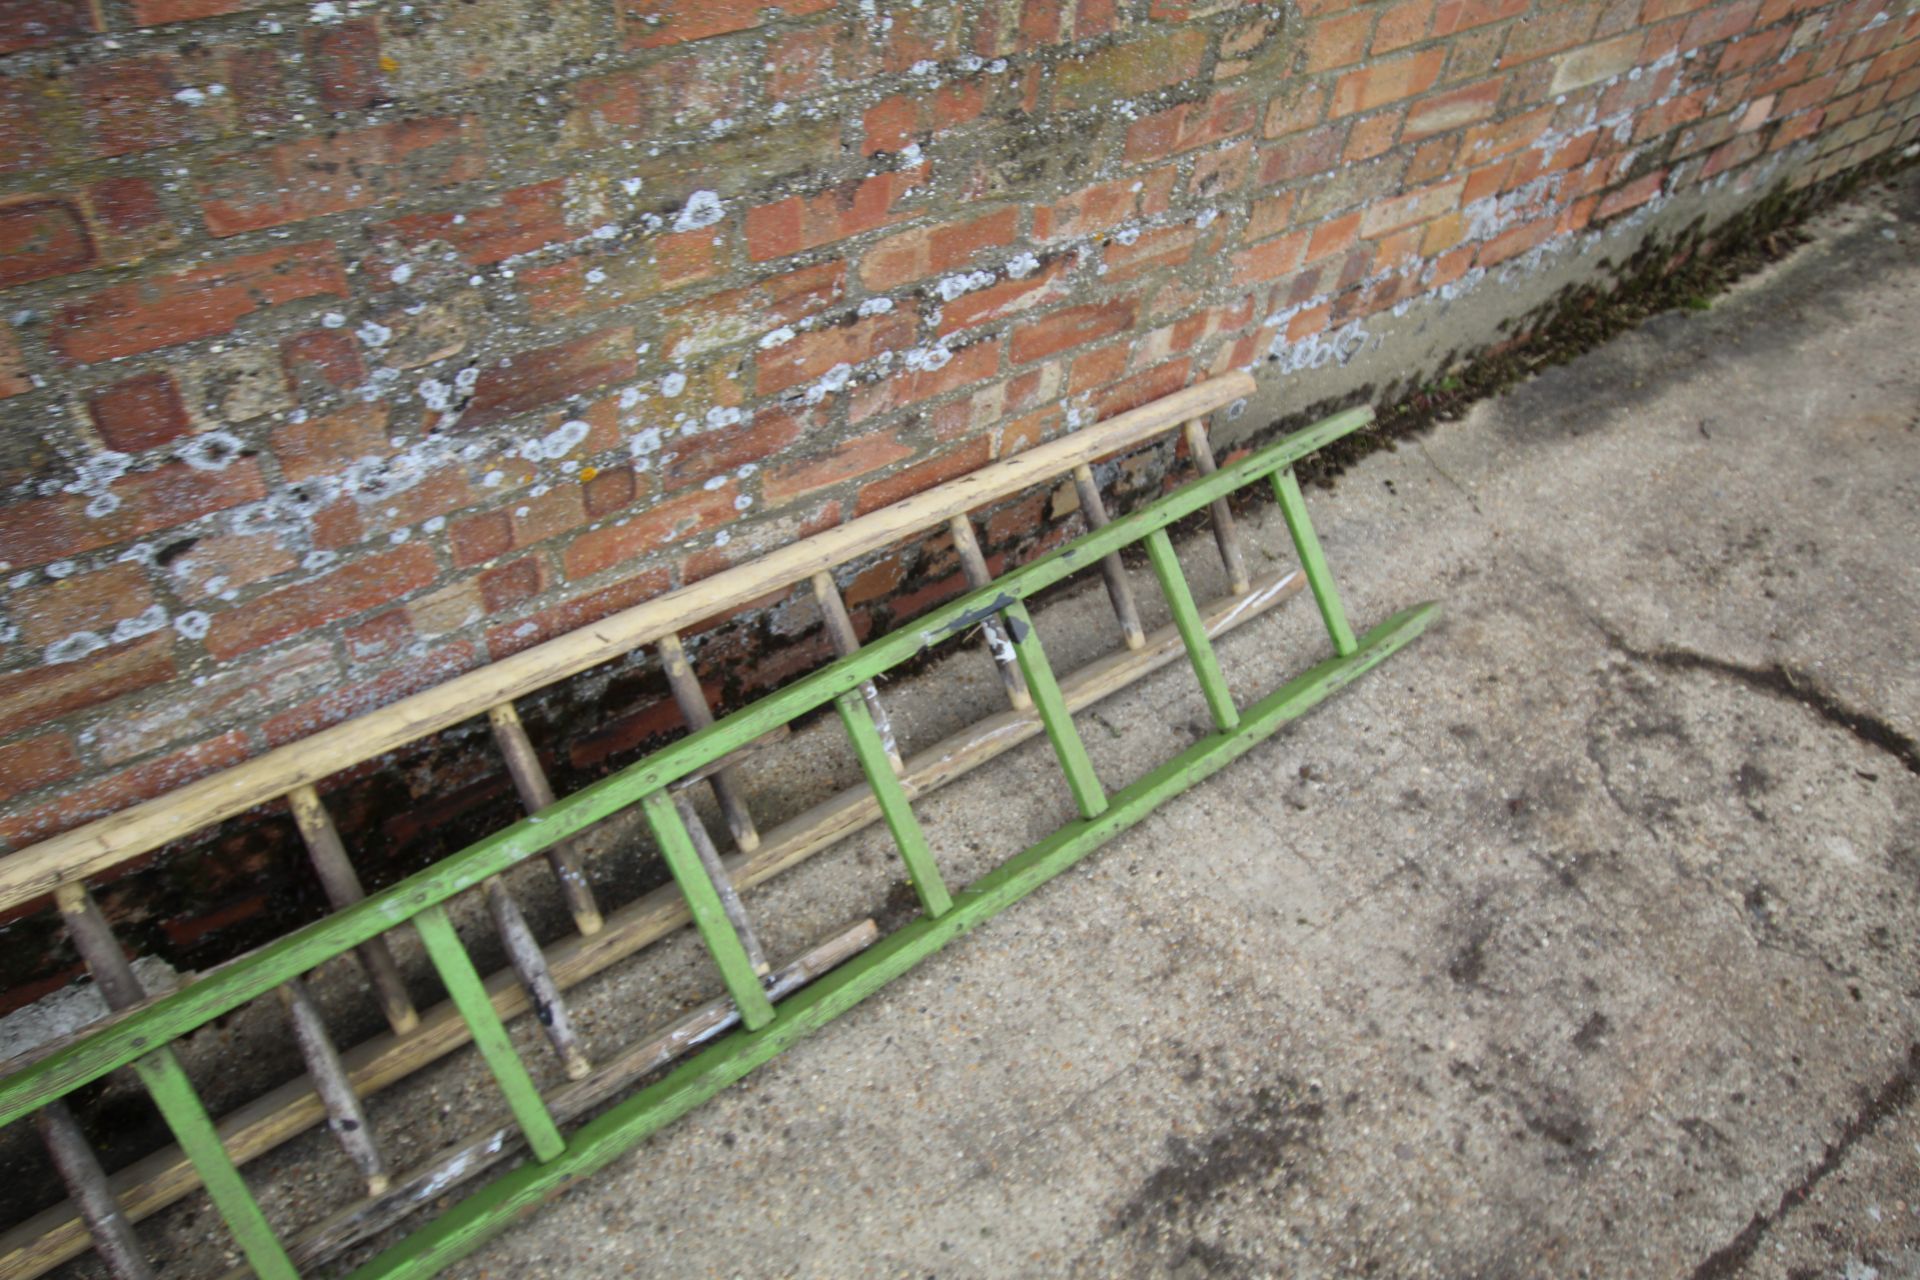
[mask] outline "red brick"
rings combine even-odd
[[[1238,287],[1262,281],[1278,279],[1294,272],[1301,264],[1308,237],[1306,231],[1300,231],[1236,252],[1231,261],[1231,281]]]
[[[8,0],[8,4],[0,8],[0,55],[80,38],[101,29],[95,0]]]
[[[1422,99],[1410,106],[1403,134],[1405,140],[1414,141],[1486,120],[1495,113],[1507,83],[1506,77],[1498,77]]]
[[[49,646],[81,632],[92,632],[103,637],[110,635],[117,623],[140,616],[153,602],[153,595],[144,570],[135,563],[119,563],[97,571],[20,588],[8,598],[8,611],[26,644],[38,647]]]
[[[431,551],[417,542],[348,564],[321,577],[285,587],[216,616],[203,643],[210,654],[224,660],[377,607],[432,584],[439,574]]]
[[[1437,37],[1449,36],[1457,32],[1516,17],[1528,10],[1531,0],[1441,0],[1437,5],[1431,34]]]
[[[582,497],[586,515],[591,519],[611,514],[634,501],[638,491],[635,472],[631,466],[616,466],[600,470],[588,468],[581,472]]]
[[[761,25],[765,9],[796,17],[820,12],[831,7],[832,0],[705,0],[690,6],[682,0],[622,0],[618,6],[628,47],[656,48],[749,29]]]
[[[1128,245],[1114,240],[1107,245],[1104,258],[1107,271],[1103,278],[1111,284],[1164,267],[1183,265],[1190,259],[1203,233],[1189,222],[1143,232]]]
[[[1361,220],[1361,214],[1357,212],[1324,222],[1313,228],[1309,238],[1303,262],[1311,263],[1336,254],[1345,252],[1356,240]]]
[[[1349,130],[1346,124],[1325,126],[1287,139],[1262,149],[1259,182],[1263,185],[1272,185],[1330,171],[1337,166]]]
[[[902,370],[873,384],[859,387],[854,391],[848,411],[849,425],[856,425],[870,417],[932,399],[962,387],[981,382],[993,376],[998,367],[1001,345],[998,339],[983,341],[952,351],[949,359],[937,369]]]
[[[68,359],[89,363],[140,353],[231,332],[239,319],[258,309],[322,295],[346,296],[348,290],[343,269],[331,243],[315,242],[268,250],[148,279],[110,286],[65,307],[54,322],[51,342]]]
[[[589,314],[615,309],[718,274],[725,258],[724,242],[710,229],[656,235],[624,253],[612,255],[592,252],[561,261],[524,268],[518,274],[521,292],[536,319]]]
[[[1350,129],[1346,146],[1342,154],[1343,162],[1351,164],[1377,157],[1391,148],[1400,129],[1406,108],[1393,108],[1354,121]]]
[[[1459,207],[1465,184],[1464,179],[1455,179],[1449,182],[1409,192],[1386,201],[1377,202],[1365,211],[1360,234],[1372,239],[1407,226],[1437,218]]]
[[[1020,278],[1008,278],[988,287],[965,294],[942,307],[939,332],[944,335],[1048,304],[1065,297],[1069,293],[1068,271],[1072,262],[1071,256],[1063,255],[1044,261],[1038,269]]]
[[[107,158],[216,136],[225,104],[192,106],[177,100],[175,94],[186,86],[177,75],[177,63],[171,55],[159,54],[92,64],[75,75],[91,153]]]
[[[1691,19],[1682,38],[1680,49],[1684,52],[1719,42],[1744,33],[1751,28],[1759,9],[1759,0],[1737,0],[1737,2],[1718,6],[1701,12]]]
[[[976,28],[975,52],[985,57],[1006,56],[1068,41],[1089,39],[1112,32],[1120,23],[1114,0],[987,0]]]
[[[565,219],[565,179],[556,179],[508,190],[485,204],[456,211],[416,214],[381,223],[370,231],[375,242],[392,240],[411,248],[434,242],[447,242],[471,265],[488,265],[574,238],[578,231]]]
[[[748,59],[717,57],[718,51],[695,51],[646,66],[582,79],[572,87],[577,108],[568,118],[567,131],[580,142],[627,148],[645,143],[663,131],[694,129],[748,108],[748,84],[745,78]]]
[[[334,691],[268,719],[261,728],[269,744],[277,746],[302,738],[329,726],[372,711],[408,695],[436,685],[478,664],[478,654],[473,645],[465,642],[442,642],[420,657],[381,669],[369,679],[357,679]]]
[[[669,308],[663,313],[668,323],[665,350],[671,359],[681,360],[761,336],[777,327],[792,324],[838,303],[844,295],[846,263],[836,260],[766,277],[746,286],[705,296]]]
[[[1491,267],[1523,253],[1543,243],[1555,234],[1557,227],[1557,218],[1547,217],[1508,230],[1481,246],[1478,261],[1482,267]]]
[[[0,836],[18,848],[171,790],[202,776],[240,763],[250,755],[245,731],[234,730],[210,740],[93,781],[28,810],[11,812],[0,817]]]
[[[870,289],[881,293],[935,274],[951,272],[966,265],[982,250],[1006,246],[1013,240],[1019,210],[1008,208],[997,212],[903,232],[877,242],[865,253],[860,266],[861,281]]]
[[[141,26],[158,25],[224,15],[260,7],[271,0],[129,0],[134,22]]]
[[[462,429],[490,425],[526,411],[548,405],[634,375],[637,366],[633,328],[624,326],[600,330],[573,340],[491,361],[484,367],[459,422]]]
[[[0,802],[10,801],[18,796],[72,776],[81,768],[70,734],[55,731],[41,734],[0,747]]]
[[[672,584],[667,569],[655,567],[623,581],[548,607],[516,622],[491,628],[487,632],[488,651],[495,660],[563,633],[585,626],[658,595]]]
[[[10,734],[23,728],[47,724],[64,716],[173,678],[177,672],[171,656],[173,637],[169,631],[105,650],[80,661],[0,674],[0,734]]]
[[[484,572],[479,577],[479,585],[483,602],[489,613],[499,613],[538,595],[544,584],[541,563],[536,557],[528,556]]]
[[[1202,155],[1195,160],[1188,194],[1201,199],[1235,195],[1247,185],[1256,157],[1254,144],[1249,140]]]
[[[1128,160],[1160,158],[1249,133],[1253,128],[1258,115],[1257,107],[1250,95],[1241,90],[1218,93],[1206,103],[1183,103],[1138,120],[1128,128],[1125,155]]]
[[[749,256],[757,262],[781,257],[894,223],[908,216],[897,207],[907,194],[924,179],[925,166],[906,172],[888,171],[867,178],[850,180],[815,196],[795,196],[749,210],[745,221]]]
[[[913,455],[913,449],[897,440],[891,431],[883,431],[839,442],[828,452],[816,457],[789,464],[769,472],[763,480],[763,492],[768,502],[776,507],[861,475],[867,474]]]
[[[266,490],[255,461],[244,458],[218,471],[199,471],[180,463],[128,475],[113,484],[109,492],[121,502],[115,510],[97,518],[86,514],[89,499],[72,494],[24,500],[0,508],[0,545],[15,568],[42,564],[190,522],[202,516],[264,497]]]
[[[1305,70],[1309,73],[1353,65],[1361,60],[1367,49],[1375,17],[1373,10],[1362,9],[1334,17],[1324,18],[1313,24],[1305,44]]]
[[[1265,240],[1292,227],[1292,216],[1297,197],[1296,193],[1290,191],[1256,201],[1251,205],[1247,224],[1241,235],[1243,241],[1249,243]]]
[[[1277,138],[1296,133],[1319,122],[1323,114],[1326,96],[1324,90],[1315,83],[1298,82],[1285,88],[1273,98],[1263,119],[1262,132],[1266,138]]]
[[[765,61],[773,68],[766,73],[766,93],[777,102],[824,93],[840,85],[858,83],[874,74],[874,54],[862,30],[845,26],[826,26],[787,33],[771,40]]]
[[[1418,42],[1424,38],[1434,10],[1434,0],[1401,0],[1400,3],[1391,4],[1383,11],[1375,33],[1371,51],[1376,56],[1394,51]]]
[[[44,169],[51,165],[54,133],[40,115],[41,98],[33,81],[24,75],[14,76],[0,74],[0,173]]]
[[[950,450],[868,484],[861,489],[856,500],[855,515],[862,515],[886,506],[950,480],[977,470],[993,459],[992,442],[989,437],[981,436]]]
[[[1621,187],[1610,193],[1603,199],[1593,217],[1594,221],[1603,221],[1644,204],[1660,193],[1668,171],[1662,170]]]
[[[792,445],[810,423],[809,415],[776,407],[762,410],[729,427],[678,436],[663,456],[661,471],[663,486],[673,490],[758,462]]]
[[[164,222],[165,216],[158,192],[150,181],[135,177],[120,177],[101,180],[89,186],[86,193],[87,203],[105,230],[120,236],[134,235]]]
[[[468,117],[402,121],[314,138],[299,139],[255,151],[226,154],[211,161],[200,183],[203,212],[209,232],[218,237],[285,225],[328,214],[363,208],[400,196],[468,181],[481,175],[485,168],[483,131],[478,121]]]
[[[0,288],[81,270],[92,264],[97,254],[80,211],[70,199],[30,198],[0,203]]]
[[[930,92],[918,91],[886,98],[869,108],[863,118],[863,155],[902,151],[909,143],[927,142],[980,117],[986,109],[987,95],[983,82],[978,80],[944,84]]]
[[[329,390],[347,390],[360,386],[368,374],[359,344],[352,335],[343,330],[322,328],[297,333],[283,340],[280,347],[282,365],[290,384],[297,389],[309,381]]]
[[[731,482],[713,489],[698,488],[659,503],[622,523],[587,531],[572,541],[563,554],[562,562],[567,578],[579,580],[695,536],[733,520],[738,514],[733,503],[739,487]]]
[[[1513,119],[1474,127],[1466,134],[1458,162],[1464,166],[1477,166],[1520,150],[1534,141],[1552,124],[1553,108],[1547,107]]]
[[[320,104],[330,111],[362,110],[387,100],[385,74],[381,65],[381,35],[377,17],[363,17],[332,26],[311,28],[306,37],[307,62]]]
[[[1013,332],[1011,344],[1012,363],[1023,364],[1077,346],[1122,332],[1132,327],[1138,315],[1138,301],[1132,298],[1122,299],[1067,308],[1021,326]]]
[[[1567,49],[1585,42],[1591,37],[1601,14],[1600,3],[1573,3],[1550,6],[1514,23],[1508,30],[1508,37],[1502,51],[1500,65],[1504,67],[1512,66]]]
[[[1385,104],[1426,92],[1437,80],[1445,61],[1445,49],[1432,49],[1421,53],[1373,62],[1364,68],[1341,75],[1335,87],[1328,114],[1333,117],[1371,110]]]
[[[1095,184],[1034,211],[1032,238],[1042,243],[1085,237],[1114,227],[1137,216],[1162,212],[1168,207],[1176,171],[1168,166],[1141,177],[1127,177]]]
[[[174,377],[160,370],[122,380],[88,396],[88,412],[103,441],[113,449],[134,454],[176,438],[188,431],[189,420]]]
[[[879,314],[854,321],[804,333],[781,345],[759,352],[755,359],[757,393],[767,395],[811,381],[840,364],[859,365],[885,351],[901,350],[913,343],[914,321],[902,314]]]

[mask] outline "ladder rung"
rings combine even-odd
[[[171,1048],[163,1046],[131,1063],[184,1153],[192,1161],[213,1203],[260,1280],[297,1280],[297,1275],[259,1205],[226,1150],[199,1097]],[[56,890],[56,900],[71,937],[110,1009],[123,1008],[143,1000],[145,992],[89,891],[82,884],[71,883]]]
[[[720,900],[725,914],[739,936],[757,975],[766,976],[770,966],[737,891],[705,824],[684,792],[673,792],[672,796],[676,811],[687,831],[702,865]]]
[[[1023,710],[1031,707],[1032,701],[1003,623],[997,616],[982,620],[987,646],[1005,687],[1009,702],[1015,709]],[[968,584],[975,589],[991,584],[992,579],[970,517],[958,514],[948,523]]]
[[[642,798],[643,809],[658,846],[687,904],[689,913],[748,1029],[756,1029],[773,1020],[774,1011],[743,943],[728,918],[717,887],[706,871],[673,802],[664,790],[654,790]]]
[[[1243,594],[1249,589],[1250,579],[1244,554],[1238,537],[1237,526],[1226,497],[1221,496],[1210,503],[1210,514],[1215,539],[1233,594]],[[1204,477],[1215,473],[1217,466],[1203,419],[1189,419],[1183,426],[1184,438],[1199,474]]]
[[[109,1184],[95,1152],[64,1100],[51,1102],[35,1114],[38,1127],[55,1166],[73,1199],[78,1203],[94,1245],[116,1280],[151,1280],[153,1274],[137,1238]]]
[[[1238,727],[1240,717],[1169,537],[1164,529],[1156,529],[1147,534],[1145,542],[1151,565],[1168,602],[1176,629],[1180,635],[1216,726],[1224,732]]]
[[[1031,695],[1081,816],[1089,820],[1107,809],[1105,793],[1046,658],[1024,602],[1010,602],[1002,612]]]
[[[305,784],[288,793],[286,799],[327,898],[336,910],[360,901],[365,893],[331,818],[314,787]],[[418,1014],[409,995],[390,947],[384,937],[375,937],[355,949],[381,1011],[396,1034],[407,1035],[418,1026]]]
[[[490,877],[483,883],[489,912],[512,966],[526,988],[535,1015],[570,1078],[579,1079],[591,1070],[591,1062],[578,1042],[564,998],[551,973],[547,959],[527,923],[520,906],[500,876]]]
[[[294,1035],[315,1090],[327,1111],[330,1129],[344,1151],[364,1176],[369,1195],[380,1195],[389,1185],[388,1176],[360,1099],[353,1089],[328,1030],[303,981],[295,978],[278,988]]]
[[[1120,625],[1124,641],[1129,649],[1139,649],[1145,644],[1145,634],[1119,552],[1114,550],[1101,558],[1101,569],[1112,608]],[[1109,524],[1109,518],[1090,466],[1084,463],[1075,467],[1072,474],[1079,501],[1089,529],[1099,529]]]
[[[859,651],[860,643],[843,599],[831,575],[823,570],[812,575],[811,587],[820,607],[835,652],[844,657]],[[892,771],[897,774],[904,772],[904,758],[874,681],[861,682],[859,690],[883,745]]]
[[[536,814],[554,803],[555,793],[513,704],[505,702],[488,710],[489,724],[526,813]],[[547,851],[547,859],[558,881],[563,902],[581,934],[591,936],[603,927],[604,919],[584,870],[584,850],[578,838],[562,843]]]
[[[487,994],[481,978],[442,905],[437,902],[414,915],[414,923],[428,955],[482,1055],[537,1160],[552,1160],[566,1146],[545,1104]]]
[[[712,725],[714,719],[704,693],[687,659],[682,641],[677,633],[668,632],[657,641],[663,669],[675,700],[690,730],[697,731]],[[759,847],[760,837],[748,806],[735,785],[735,779],[730,766],[714,768],[708,775],[710,786],[737,848],[742,852],[750,853]]]
[[[860,765],[898,849],[926,915],[932,917],[944,914],[952,906],[952,899],[939,872],[924,833],[914,813],[899,774],[895,772],[867,703],[854,691],[838,696],[836,705]]]
[[[1274,472],[1272,478],[1275,495],[1292,538],[1303,570],[1337,655],[1345,657],[1357,651],[1358,643],[1346,616],[1339,594],[1305,505],[1304,497],[1292,468],[1286,467]]]

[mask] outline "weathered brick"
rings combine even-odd
[[[981,117],[987,106],[986,85],[980,80],[945,83],[930,92],[919,91],[886,97],[869,108],[863,118],[863,155],[902,151],[910,143],[927,142]]]
[[[224,15],[260,7],[271,0],[129,0],[134,21],[141,26],[158,25]]]
[[[846,263],[836,260],[762,278],[749,285],[702,297],[665,309],[668,330],[665,348],[670,358],[679,361],[759,337],[780,326],[793,324],[838,303],[844,295]]]
[[[1360,61],[1367,51],[1376,15],[1372,9],[1360,9],[1314,22],[1305,41],[1304,68],[1309,73],[1350,66]]]
[[[472,644],[457,641],[437,643],[426,654],[387,665],[368,678],[356,679],[333,691],[267,719],[261,731],[270,745],[278,746],[371,711],[406,696],[438,684],[478,664],[478,653]]]
[[[204,640],[207,651],[217,658],[228,659],[366,611],[430,585],[438,574],[432,551],[416,542],[350,563],[314,579],[284,587],[214,616]]]
[[[984,0],[976,29],[975,52],[985,57],[1008,56],[1064,42],[1090,39],[1113,32],[1120,25],[1116,0]]]
[[[907,217],[898,204],[923,180],[924,167],[905,172],[888,171],[866,178],[850,180],[815,196],[794,196],[748,210],[745,223],[749,256],[758,262],[793,254],[893,223]]]
[[[0,747],[0,802],[5,802],[76,774],[82,768],[71,735],[59,731],[50,731]]]
[[[993,459],[992,439],[981,435],[966,443],[894,472],[861,488],[856,500],[855,515],[866,514],[980,468]],[[903,602],[902,613],[910,613],[912,608]]]
[[[264,497],[266,490],[255,460],[241,459],[217,471],[202,471],[179,463],[128,475],[115,482],[107,492],[119,504],[105,514],[89,515],[90,500],[77,494],[28,499],[0,507],[0,544],[13,567],[39,565],[185,524],[203,516]]]
[[[81,38],[101,29],[96,0],[10,0],[0,11],[0,55]]]
[[[1239,90],[1220,92],[1204,103],[1183,103],[1138,120],[1128,128],[1125,155],[1128,160],[1153,159],[1175,154],[1251,132],[1258,116],[1257,106],[1249,94]]]
[[[730,481],[718,487],[695,489],[658,503],[627,520],[585,532],[569,543],[562,556],[563,570],[569,579],[587,578],[722,525],[737,516],[734,500],[739,492],[737,483]]]
[[[1259,182],[1263,185],[1272,185],[1330,171],[1337,166],[1348,132],[1347,124],[1330,124],[1262,148],[1260,152]]]
[[[261,308],[318,296],[345,296],[348,289],[343,269],[332,243],[316,242],[273,249],[101,289],[64,308],[53,323],[53,347],[69,359],[88,363],[142,353],[230,332],[241,318]]]
[[[329,110],[342,111],[368,108],[388,100],[385,72],[381,60],[381,37],[379,21],[375,16],[355,19],[334,26],[309,29],[306,39],[307,63],[320,104]]]
[[[1405,140],[1415,141],[1486,120],[1496,112],[1507,82],[1503,76],[1427,97],[1411,105],[1403,131]]]
[[[636,367],[634,332],[630,326],[618,326],[597,331],[573,340],[501,358],[486,364],[474,386],[472,395],[459,420],[462,427],[471,428],[489,425],[635,375]]]
[[[843,84],[859,83],[872,75],[876,61],[874,52],[863,31],[852,26],[832,25],[785,33],[770,40],[767,54],[766,93],[777,102],[823,93]]]
[[[28,198],[0,203],[0,289],[84,269],[96,260],[94,245],[79,208],[68,198]]]
[[[1426,92],[1437,81],[1445,61],[1445,50],[1433,49],[1423,52],[1374,62],[1361,69],[1343,74],[1336,83],[1329,109],[1329,116],[1336,117],[1374,109],[1385,104]]]
[[[1371,240],[1401,228],[1442,216],[1460,206],[1465,184],[1464,177],[1373,204],[1366,210],[1361,225],[1360,234]]]
[[[251,754],[244,731],[234,730],[162,757],[94,780],[26,810],[13,810],[0,816],[0,837],[17,847],[38,841],[157,795],[218,770],[238,764]]]
[[[620,254],[592,254],[523,269],[519,274],[521,290],[531,312],[540,319],[588,314],[619,308],[719,274],[723,267],[725,241],[711,229],[654,235]]]
[[[117,623],[139,618],[155,601],[144,570],[138,564],[119,563],[100,570],[22,587],[8,597],[7,608],[26,644],[43,647],[67,640],[79,633],[93,633],[98,643],[110,637]]]
[[[1207,47],[1207,32],[1183,29],[1111,45],[1091,53],[1063,60],[1055,69],[1052,81],[1055,108],[1061,110],[1079,110],[1113,98],[1145,93],[1190,79],[1197,74]]]
[[[1014,329],[1010,346],[1012,363],[1023,364],[1077,346],[1119,333],[1131,328],[1138,314],[1138,300],[1131,298],[1066,308]]]
[[[912,447],[900,442],[891,431],[882,431],[842,441],[821,455],[779,466],[765,474],[762,491],[769,503],[777,507],[896,463],[913,455]]]
[[[32,390],[33,385],[26,368],[25,361],[10,325],[0,324],[0,400]]]
[[[1032,238],[1042,243],[1080,238],[1113,228],[1137,216],[1149,216],[1167,209],[1177,171],[1165,166],[1142,177],[1130,177],[1094,184],[1034,211]]]
[[[762,460],[788,447],[799,438],[811,416],[777,407],[763,410],[729,426],[679,436],[662,456],[660,469],[663,488],[671,490],[698,483]]]
[[[0,173],[46,169],[52,160],[55,133],[41,116],[41,98],[33,81],[27,75],[13,75],[0,72]]]
[[[797,17],[820,12],[830,7],[833,0],[706,0],[690,7],[679,0],[621,0],[618,9],[621,14],[628,47],[654,48],[703,39],[756,27],[764,21],[764,10]]]
[[[1393,52],[1418,42],[1425,37],[1434,13],[1434,0],[1401,0],[1382,11],[1374,36],[1371,52],[1376,55]]]
[[[811,381],[839,365],[857,366],[885,351],[898,351],[912,344],[914,326],[909,316],[892,313],[874,315],[848,323],[805,332],[782,344],[760,351],[755,358],[757,392],[765,396]]]
[[[289,382],[298,392],[310,383],[327,390],[338,391],[359,387],[368,374],[358,341],[344,330],[320,328],[294,334],[282,340],[280,347],[281,362]]]
[[[110,648],[76,662],[39,666],[0,675],[0,734],[10,734],[23,728],[42,725],[131,692],[158,684],[174,677],[176,670],[171,654],[174,635],[169,631]]]
[[[975,342],[968,346],[952,350],[948,358],[936,368],[931,367],[900,371],[873,384],[860,386],[853,392],[848,409],[849,424],[855,425],[880,414],[939,397],[957,389],[985,381],[993,375],[999,364],[1001,344],[996,339]]]
[[[1019,210],[1008,208],[996,212],[902,232],[875,243],[861,259],[860,277],[869,290],[884,292],[935,274],[950,272],[967,265],[980,251],[1006,246],[1013,241]]]
[[[938,330],[944,335],[1046,305],[1065,296],[1069,286],[1068,274],[1073,258],[1064,254],[1043,260],[1035,269],[1017,277],[1011,276],[985,288],[969,292],[943,305]]]
[[[1589,45],[1561,54],[1554,59],[1555,72],[1550,91],[1555,94],[1570,93],[1585,86],[1624,75],[1639,61],[1644,36],[1636,31],[1599,44]]]
[[[568,117],[569,136],[587,145],[631,147],[647,141],[664,130],[705,126],[747,108],[749,91],[743,59],[724,59],[705,51],[695,51],[635,70],[625,70],[583,78],[571,89],[578,108]]]
[[[178,386],[170,374],[158,370],[130,377],[89,395],[88,412],[104,443],[116,450],[134,454],[184,435],[190,424]]]
[[[484,132],[478,121],[469,117],[400,121],[316,138],[294,140],[254,151],[230,153],[210,161],[199,182],[203,213],[209,232],[217,237],[285,225],[325,215],[369,207],[384,199],[472,180],[485,171]]]

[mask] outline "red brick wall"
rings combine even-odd
[[[1357,321],[1571,243],[1637,210],[1826,176],[1913,140],[1920,93],[1920,14],[1911,0],[988,0],[922,4],[813,0],[502,0],[273,4],[250,0],[17,0],[0,6],[0,485],[0,842],[14,848],[686,581],[753,550],[836,522],[1066,429],[1233,367],[1280,376],[1324,363]],[[671,722],[644,680],[553,731],[555,756],[585,769]],[[855,603],[956,581],[938,555],[883,563]]]

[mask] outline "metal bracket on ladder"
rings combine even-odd
[[[0,909],[53,891],[114,1015],[8,1068],[0,1083],[0,1124],[35,1115],[73,1199],[0,1236],[0,1278],[36,1276],[94,1241],[117,1276],[147,1275],[133,1224],[203,1185],[256,1276],[296,1276],[524,1152],[531,1156],[365,1263],[356,1277],[426,1276],[807,1035],[966,931],[1015,902],[1394,653],[1427,627],[1438,606],[1423,603],[1354,633],[1291,467],[1371,419],[1366,409],[1343,413],[1222,467],[1214,464],[1203,415],[1252,390],[1250,378],[1233,374],[1038,448],[595,625],[591,640],[562,637],[351,723],[174,793],[0,863]],[[146,998],[85,885],[105,868],[275,796],[290,797],[337,910],[164,996]],[[391,887],[366,896],[313,785],[326,774],[475,715],[486,715],[531,815]],[[678,741],[573,794],[555,799],[513,701],[621,650],[654,641],[692,731]],[[922,914],[883,937],[865,920],[778,967],[765,957],[741,892],[877,820],[890,832]],[[916,798],[1039,733],[1047,737],[1079,816],[964,887],[949,886],[913,808]],[[679,634],[782,583],[814,593],[839,656],[829,666],[714,721]],[[724,994],[673,1024],[590,1058],[567,1021],[563,989],[690,921],[711,955]],[[388,1168],[359,1099],[470,1041],[497,1083],[505,1115],[408,1170]],[[1184,654],[1215,730],[1138,779],[1101,779],[1076,730],[1074,712]],[[218,1123],[209,1117],[170,1044],[262,997],[284,1002],[309,1073]],[[918,655],[984,632],[1009,705],[953,738],[912,754],[892,734],[874,682]],[[891,542],[942,526],[951,532],[971,591],[860,647],[830,571]],[[737,766],[750,750],[778,741],[796,719],[833,707],[866,782],[772,828],[755,821]],[[331,1122],[368,1193],[284,1238],[268,1224],[237,1166],[320,1121]],[[1214,650],[1214,639],[1305,586],[1318,606],[1332,652],[1251,703],[1235,700]],[[991,579],[969,512],[1059,476],[1077,484],[1088,532],[1038,560]],[[65,1102],[76,1089],[133,1065],[179,1143],[108,1176]],[[1102,575],[1126,647],[1063,677],[1051,667],[1026,601],[1089,569]],[[596,823],[629,809],[640,813],[672,875],[672,884],[607,911],[588,887],[579,838]],[[1198,476],[1135,513],[1108,519],[1089,464],[1179,426]],[[342,1052],[302,986],[313,967],[353,951],[393,1031]],[[1300,571],[1253,578],[1226,503],[1237,490],[1270,487],[1298,554]],[[578,933],[541,946],[501,877],[540,857],[551,865]],[[1177,521],[1208,511],[1230,592],[1219,601],[1197,602],[1168,531]],[[512,966],[483,978],[456,932],[445,903],[470,889],[485,894]],[[510,1041],[505,1021],[535,1010],[571,1079],[543,1092]],[[416,1010],[384,935],[411,928],[448,1000]],[[1142,545],[1172,624],[1145,632],[1119,552]],[[712,787],[734,849],[724,854],[687,795],[696,782]],[[691,1051],[691,1057],[637,1093],[633,1082]]]

